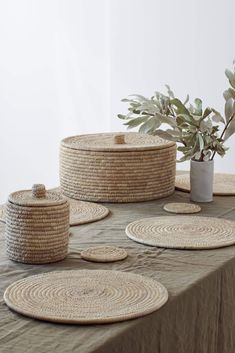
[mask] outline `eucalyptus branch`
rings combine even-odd
[[[220,136],[221,141],[222,140],[226,131],[228,128],[233,119],[234,119],[235,115],[231,116],[231,117],[225,125],[225,126]],[[213,160],[217,152],[216,149],[213,153],[211,160]]]
[[[197,97],[192,104],[189,101],[189,95],[186,100],[182,101],[176,97],[170,87],[166,84],[167,94],[163,94],[159,92],[155,92],[151,98],[147,98],[141,95],[136,94],[127,99],[122,100],[129,104],[127,116],[120,114],[117,116],[123,120],[128,129],[139,127],[139,132],[156,135],[168,140],[176,142],[178,151],[183,154],[179,161],[184,161],[190,159],[198,161],[206,161],[213,160],[216,153],[223,157],[227,149],[224,144],[224,141],[235,133],[235,69],[232,71],[226,69],[225,73],[231,86],[224,92],[225,104],[225,117],[222,117],[218,111],[211,107],[203,109],[202,100]],[[218,138],[221,121],[225,125],[222,132]],[[161,126],[169,125],[167,129],[162,130]]]

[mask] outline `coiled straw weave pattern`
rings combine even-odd
[[[212,217],[188,216],[167,216],[146,218],[132,222],[126,228],[126,233],[129,238],[135,241],[143,244],[166,248],[185,249],[211,249],[229,246],[235,244],[235,222],[223,219]]]
[[[5,229],[7,253],[10,259],[20,262],[34,264],[47,263],[59,261],[65,258],[68,251],[69,229],[69,205],[66,200],[57,195],[53,196],[53,200],[48,201],[42,200],[43,205],[48,202],[48,206],[36,206],[36,200],[33,200],[35,206],[23,206],[23,198],[20,198],[20,205],[9,201],[14,199],[14,194],[11,195],[6,205],[6,229]],[[27,193],[26,201],[26,205],[31,203]],[[59,198],[59,202],[57,205],[56,202],[57,198]],[[50,198],[48,192],[47,199]],[[17,193],[16,201],[19,197]]]
[[[114,134],[103,134],[79,136],[66,139],[62,141],[60,151],[60,183],[63,194],[71,198],[90,201],[113,202],[135,202],[156,199],[170,195],[174,192],[176,148],[174,143],[167,142],[154,136],[149,136],[136,133],[125,133],[125,140],[119,138],[117,143],[117,136]]]
[[[117,271],[101,270],[74,270],[70,271],[52,272],[28,277],[14,283],[7,288],[4,294],[4,298],[6,303],[11,309],[28,316],[42,320],[65,323],[78,324],[101,324],[128,320],[149,314],[164,305],[168,298],[168,294],[166,288],[161,284],[155,280],[131,273]]]

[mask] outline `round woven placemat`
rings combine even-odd
[[[88,223],[100,220],[104,218],[109,214],[109,210],[104,206],[97,204],[89,202],[79,201],[68,199],[70,206],[70,226]]]
[[[0,222],[4,222],[5,224],[6,220],[6,208],[5,204],[1,204],[3,205],[0,205]]]
[[[168,300],[168,294],[166,288],[161,284],[155,280],[131,273],[115,271],[95,270],[74,270],[70,271],[52,272],[28,277],[14,283],[7,288],[4,294],[4,300],[9,307],[17,312],[33,318],[47,321],[76,324],[98,324],[129,320],[135,318],[148,314],[160,308]]]
[[[191,203],[168,203],[163,206],[164,210],[171,213],[184,214],[188,214],[197,213],[201,211],[201,207],[199,205]]]
[[[94,222],[102,219],[106,217],[109,213],[109,209],[106,207],[102,205],[90,202],[75,200],[64,196],[67,200],[69,202],[70,208],[70,226],[72,226],[84,224]],[[51,190],[54,192],[62,195],[60,188],[58,187]]]
[[[86,260],[94,262],[112,262],[122,260],[126,258],[127,257],[127,253],[125,249],[120,248],[112,246],[98,246],[96,247],[92,247],[85,250],[81,252],[81,257]]]
[[[213,190],[213,194],[219,196],[231,196],[235,195],[235,174],[227,174],[216,173],[214,176]],[[188,172],[187,174],[179,175],[176,176],[175,185],[176,189],[187,192],[190,192],[190,176]]]
[[[223,219],[211,217],[187,216],[165,216],[163,217],[159,217],[147,218],[130,223],[126,229],[127,236],[133,240],[140,243],[159,247],[181,249],[210,249],[223,247],[235,244],[235,222]]]

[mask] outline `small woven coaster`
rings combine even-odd
[[[5,204],[1,205],[0,206],[0,222],[1,222],[5,223],[6,221],[6,208]]]
[[[81,257],[86,260],[94,262],[112,262],[122,260],[126,258],[128,254],[127,253],[124,249],[112,246],[100,246],[96,247],[92,247],[85,250],[81,252]]]
[[[66,323],[69,324],[102,324],[123,321],[143,316],[155,311],[165,304],[168,298],[168,294],[166,288],[158,282],[150,278],[128,272],[113,271],[105,270],[70,270],[66,271],[54,272],[40,274],[35,276],[31,276],[17,281],[9,286],[4,293],[4,300],[9,307],[17,312],[30,317],[46,321]]]
[[[164,210],[171,213],[182,214],[188,214],[197,213],[201,211],[201,207],[199,205],[191,203],[169,203],[164,205]]]
[[[229,246],[235,244],[235,222],[219,218],[209,217],[189,216],[170,216],[146,218],[130,223],[126,228],[126,233],[129,238],[137,242],[148,245],[166,248],[183,249],[211,249]]]
[[[82,201],[75,200],[67,197],[65,197],[68,201],[70,205],[70,226],[72,226],[84,224],[94,222],[102,219],[106,217],[109,213],[109,209],[106,207],[102,205],[90,202]],[[51,190],[56,193],[61,194],[60,188],[55,188]]]
[[[235,174],[227,174],[216,173],[214,176],[213,190],[213,194],[219,196],[231,196],[235,195]],[[187,192],[190,192],[190,176],[188,172],[187,174],[177,175],[175,181],[175,185],[176,189]]]

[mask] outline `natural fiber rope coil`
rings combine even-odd
[[[91,247],[82,251],[81,253],[81,257],[86,260],[88,261],[99,262],[105,262],[103,263],[124,260],[128,255],[126,250],[121,248],[107,245],[105,246],[106,245],[102,246]]]
[[[102,205],[94,203],[75,200],[70,198],[66,198],[69,204],[70,208],[70,226],[80,225],[100,220],[106,217],[109,213],[109,209]],[[68,210],[64,211],[64,206],[60,211],[60,206],[56,206],[57,213],[55,215],[54,209],[50,208],[45,210],[45,207],[37,207],[37,209],[33,208],[33,213],[29,207],[25,207],[14,209],[14,205],[12,203],[12,209],[11,214],[16,216],[17,218],[15,222],[22,224],[30,225],[28,224],[40,225],[42,221],[44,226],[53,224],[51,219],[45,219],[45,212],[47,215],[52,214],[53,216],[53,221],[59,224],[64,222],[63,216],[66,214],[67,216],[67,211]],[[0,221],[6,223],[6,204],[0,206]],[[58,193],[62,195],[60,188],[51,189],[53,192]],[[28,217],[18,217],[19,214],[27,216]],[[15,223],[12,217],[11,224]]]
[[[164,210],[171,213],[182,214],[188,214],[197,213],[201,211],[201,207],[200,206],[196,204],[190,203],[176,202],[178,203],[168,203],[163,206]]]
[[[131,223],[126,227],[126,233],[129,238],[137,242],[148,245],[166,248],[183,249],[211,249],[229,246],[235,244],[235,222],[223,219],[211,217],[189,216],[165,216],[161,217],[155,217],[138,220]]]
[[[10,259],[20,262],[35,264],[55,262],[64,259],[68,251],[69,229],[69,204],[62,196],[52,192],[46,192],[44,185],[34,185],[31,191],[21,191],[11,194],[7,203],[5,211],[6,223],[6,243],[7,253]]]
[[[168,294],[166,288],[158,282],[152,279],[139,275],[127,272],[98,270],[79,270],[77,271],[70,271],[52,272],[28,277],[20,280],[10,285],[6,290],[4,294],[4,300],[9,307],[17,312],[30,317],[42,320],[72,324],[102,324],[123,321],[143,316],[153,312],[165,304],[168,298]]]
[[[71,198],[90,201],[113,202],[130,202],[150,200],[170,195],[174,192],[175,168],[176,147],[174,143],[165,141],[157,137],[135,133],[116,134],[110,133],[106,134],[84,135],[67,138],[62,141],[60,151],[60,183],[63,194]]]

